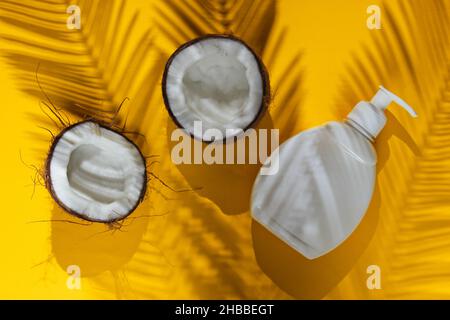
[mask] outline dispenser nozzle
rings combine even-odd
[[[389,104],[393,101],[395,102],[407,111],[411,116],[415,118],[418,116],[414,109],[410,106],[403,100],[399,97],[382,86],[380,86],[378,91],[372,99],[371,104],[378,108],[382,110],[386,109]]]

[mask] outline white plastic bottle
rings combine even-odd
[[[272,159],[273,155],[266,162],[278,161],[278,173],[271,175],[258,175],[253,188],[251,208],[253,218],[307,258],[314,259],[331,251],[346,239],[359,224],[369,205],[375,184],[376,172],[376,154],[372,143],[386,123],[384,109],[393,101],[408,111],[413,117],[417,117],[415,111],[401,99],[381,86],[379,90],[370,102],[359,102],[344,122],[330,122],[322,126],[305,131],[283,143],[276,154],[279,159]]]

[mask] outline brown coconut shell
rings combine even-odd
[[[165,106],[170,116],[176,125],[183,130],[193,138],[197,139],[194,135],[186,130],[181,124],[173,113],[171,109],[167,94],[166,85],[167,75],[172,62],[178,54],[186,48],[197,43],[207,39],[229,39],[238,42],[247,48],[251,53],[257,62],[262,79],[263,85],[263,96],[261,105],[258,112],[253,119],[243,130],[244,132],[250,128],[254,127],[263,116],[266,111],[271,99],[269,75],[266,68],[258,54],[248,45],[241,39],[231,34],[208,34],[189,41],[180,46],[169,58],[165,66],[162,81],[162,93]],[[215,142],[213,140],[202,140],[202,142],[207,143]],[[223,142],[224,142],[228,139],[224,137]]]
[[[74,216],[87,221],[104,223],[107,224],[113,223],[127,218],[138,206],[144,199],[147,189],[147,173],[144,169],[144,182],[138,200],[133,208],[124,216],[116,219],[106,220],[101,220],[88,218],[78,212],[73,210],[63,203],[57,196],[52,184],[51,177],[51,162],[54,150],[57,144],[64,134],[75,127],[88,122],[92,122],[98,125],[102,128],[113,132],[122,136],[138,150],[146,169],[146,160],[138,146],[130,139],[119,131],[113,129],[107,125],[93,119],[89,119],[87,120],[81,121],[66,127],[53,139],[45,164],[45,172],[44,176],[45,180],[45,184],[55,202],[65,211]]]

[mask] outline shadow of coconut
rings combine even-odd
[[[321,299],[335,287],[348,273],[365,250],[374,236],[379,218],[379,214],[382,201],[378,184],[376,184],[373,196],[368,209],[360,224],[350,236],[338,247],[324,256],[311,260],[304,257],[270,232],[256,221],[252,221],[252,231],[253,245],[257,263],[266,275],[280,288],[295,298],[300,299]],[[390,155],[388,141],[392,136],[396,136],[405,143],[414,154],[418,155],[419,149],[405,129],[390,112],[385,112],[388,119],[386,127],[377,138],[375,146],[378,158],[377,175],[383,168]]]
[[[209,199],[217,205],[223,213],[230,215],[241,214],[249,211],[250,207],[249,201],[253,184],[261,165],[258,156],[256,164],[249,164],[248,157],[250,150],[249,143],[245,143],[245,153],[247,156],[245,164],[207,164],[203,162],[202,164],[176,164],[177,169],[184,177],[192,189],[194,189],[201,196]],[[269,130],[273,128],[273,122],[268,111],[264,115],[253,129],[268,129],[266,148],[268,154],[270,154],[270,134]],[[171,136],[172,132],[177,128],[171,119],[168,117],[167,134],[169,153],[180,141],[172,141]],[[223,145],[223,156],[225,160],[227,152],[227,148],[233,148],[235,157],[238,153],[236,142],[229,142]],[[194,139],[184,133],[183,139],[190,140],[192,153],[194,149]],[[202,142],[201,147],[203,153],[208,144]],[[252,153],[257,152],[252,149]],[[258,143],[264,140],[262,138]]]
[[[58,264],[65,270],[71,265],[76,265],[80,268],[81,276],[86,277],[94,276],[106,271],[111,271],[118,270],[130,260],[137,250],[149,222],[148,212],[150,211],[145,201],[127,218],[117,223],[121,223],[113,228],[105,224],[101,223],[91,223],[72,216],[56,205],[52,211],[51,230],[51,235],[52,253]]]

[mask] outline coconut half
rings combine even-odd
[[[138,205],[143,199],[146,189],[147,180],[145,159],[137,146],[124,135],[94,121],[84,121],[68,127],[56,137],[51,147],[47,160],[46,175],[47,185],[54,200],[64,209],[70,213],[86,220],[100,222],[113,222],[127,217]]]
[[[168,61],[165,68],[162,85],[164,101],[169,113],[177,125],[197,139],[209,142],[216,140],[214,136],[208,135],[208,129],[219,129],[224,139],[238,135],[253,125],[263,113],[270,96],[269,82],[266,70],[263,64],[256,54],[240,39],[226,35],[209,35],[191,41],[178,48]],[[201,121],[201,133],[194,129],[195,121]]]

